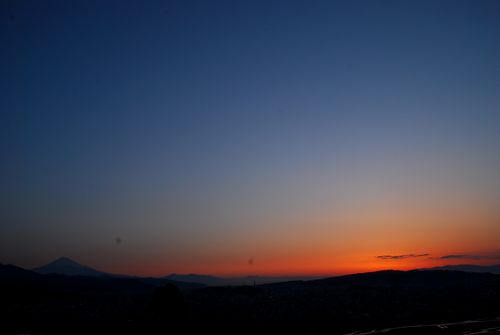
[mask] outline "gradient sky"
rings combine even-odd
[[[64,255],[105,271],[154,275],[189,272],[225,275],[256,274],[334,274],[389,268],[403,269],[461,263],[500,263],[500,2],[492,0],[448,1],[156,1],[44,1],[8,0],[0,2],[0,159],[0,262],[32,267]]]

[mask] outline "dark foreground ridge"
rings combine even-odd
[[[201,287],[187,287],[173,281],[143,280],[136,278],[73,276],[53,274],[45,275],[8,265],[0,265],[0,310],[3,320],[0,333],[27,333],[36,334],[101,332],[111,334],[158,332],[166,334],[180,327],[184,332],[197,331],[223,333],[270,333],[341,334],[382,329],[391,334],[411,334],[424,332],[431,334],[463,334],[471,325],[451,327],[451,324],[470,320],[487,319],[485,326],[494,329],[499,326],[496,317],[500,316],[500,275],[451,271],[385,271],[352,275],[311,281],[296,281],[253,286]],[[411,325],[434,325],[419,330]],[[436,325],[450,324],[444,328]]]

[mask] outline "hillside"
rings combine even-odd
[[[216,330],[220,333],[232,333],[234,325],[248,325],[240,332],[249,333],[269,331],[293,333],[315,333],[327,329],[330,334],[422,324],[453,322],[483,318],[494,318],[500,315],[500,275],[449,271],[383,271],[308,281],[297,281],[251,286],[193,288],[188,290],[181,290],[168,283],[162,288],[134,279],[127,278],[44,275],[14,267],[2,265],[0,271],[1,312],[8,321],[3,326],[14,332],[44,330],[52,333],[65,330],[69,323],[83,332],[107,329],[109,333],[135,333],[142,331],[182,325],[193,331],[202,326],[204,330]]]

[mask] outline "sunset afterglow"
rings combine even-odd
[[[252,1],[160,2],[98,2],[8,1],[1,4],[2,21],[1,130],[2,134],[0,262],[33,268],[64,255],[103,271],[122,274],[159,276],[177,272],[227,276],[325,276],[388,269],[420,269],[452,264],[500,264],[500,56],[498,4],[493,1],[363,1]]]

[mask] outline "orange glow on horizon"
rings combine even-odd
[[[425,208],[398,201],[397,205],[376,203],[371,206],[364,206],[364,211],[349,210],[347,214],[330,215],[326,213],[304,216],[267,218],[271,224],[249,230],[244,227],[227,233],[205,237],[193,241],[183,249],[173,249],[175,254],[169,249],[162,253],[123,260],[121,264],[112,263],[100,264],[98,268],[109,272],[153,276],[162,276],[174,273],[191,273],[221,276],[245,276],[250,275],[273,276],[330,276],[383,270],[388,269],[407,270],[457,264],[479,264],[483,265],[500,263],[500,252],[497,239],[500,235],[499,214],[494,209],[471,205],[467,207],[430,205]],[[396,259],[378,259],[379,255],[409,255],[429,255]],[[476,258],[471,257],[439,259],[447,255],[481,255]],[[248,259],[254,259],[253,264],[249,264]]]
[[[312,276],[332,276],[377,271],[392,269],[397,270],[408,270],[437,267],[447,265],[467,264],[486,265],[495,264],[495,259],[459,259],[439,259],[431,255],[402,259],[378,259],[374,256],[357,255],[337,261],[327,258],[318,258],[302,263],[289,260],[262,261],[256,260],[253,265],[243,262],[243,264],[217,267],[215,264],[195,265],[162,266],[157,264],[141,264],[133,266],[110,267],[105,270],[114,273],[148,276],[164,276],[172,273],[185,274],[201,274],[225,277],[252,276]]]

